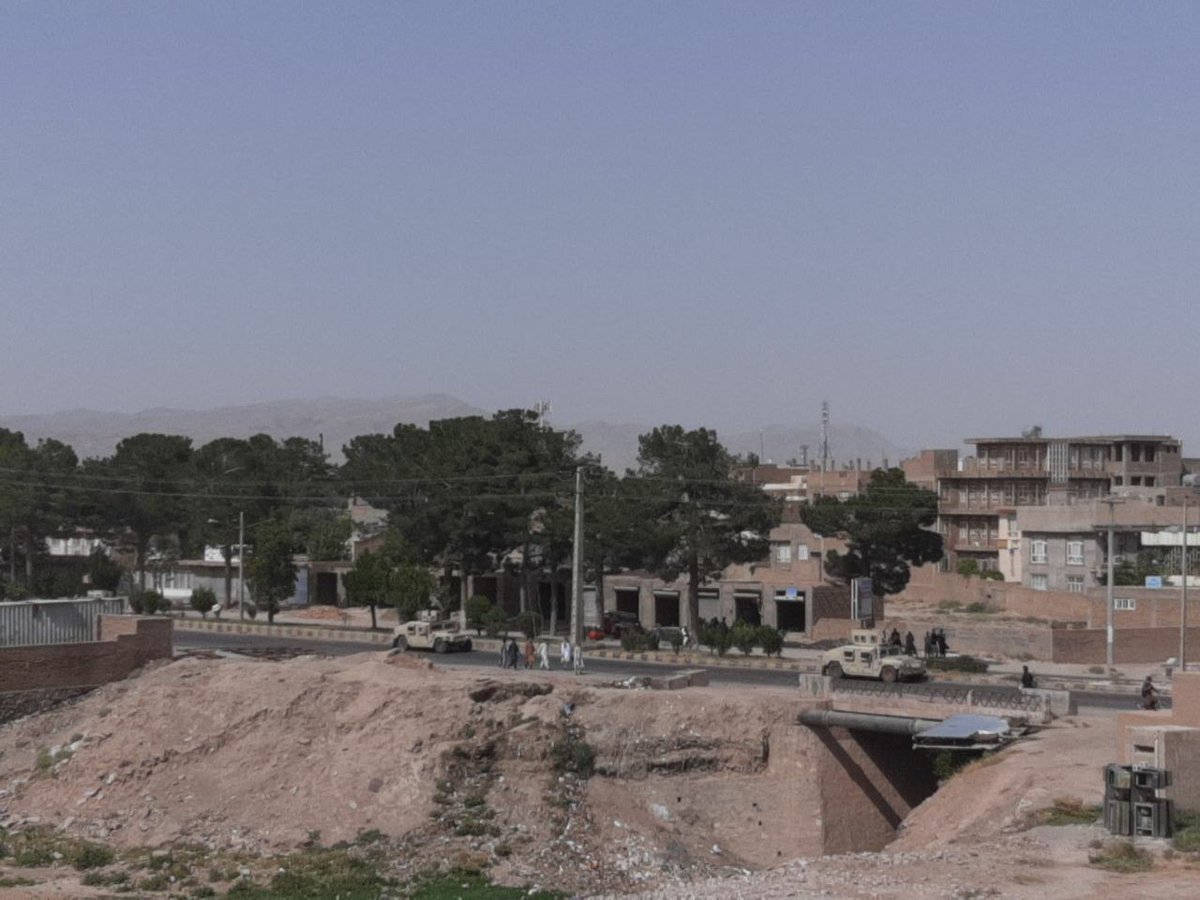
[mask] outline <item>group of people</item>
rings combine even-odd
[[[523,648],[518,646],[515,638],[510,638],[505,641],[501,640],[499,664],[501,668],[550,670],[549,647],[545,641],[540,641],[535,645],[532,639],[527,638]],[[560,645],[560,661],[564,669],[573,669],[577,673],[583,672],[583,655],[581,647],[574,646],[565,638]]]

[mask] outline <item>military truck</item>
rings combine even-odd
[[[877,679],[889,683],[900,681],[915,681],[925,679],[927,671],[924,661],[918,658],[904,655],[902,648],[888,643],[879,633],[866,629],[854,629],[851,634],[851,643],[834,648],[826,652],[822,658],[822,674],[833,678],[856,677]]]
[[[415,620],[406,622],[393,629],[392,647],[399,650],[416,649],[431,649],[437,653],[446,653],[452,651],[469,651],[473,648],[471,638],[460,631],[457,623],[453,621],[441,621],[424,616]]]

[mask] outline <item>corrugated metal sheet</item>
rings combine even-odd
[[[99,636],[98,622],[100,614],[120,614],[125,612],[125,599],[119,598],[31,601],[0,603],[0,646],[39,645],[96,641]]]

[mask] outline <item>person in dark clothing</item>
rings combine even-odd
[[[916,657],[916,648],[914,634],[910,631],[908,631],[905,636],[905,646],[904,651],[907,656]]]
[[[923,656],[927,658],[931,656],[933,647],[931,636],[930,632],[927,631],[924,636],[923,651]]]
[[[1024,665],[1020,681],[1021,687],[1025,689],[1032,689],[1036,688],[1037,682],[1035,677],[1030,671],[1028,665]]]
[[[934,629],[933,636],[936,646],[936,655],[940,657],[945,657],[947,653],[948,647],[943,629],[939,627]]]
[[[1142,709],[1152,711],[1159,709],[1159,703],[1156,689],[1152,682],[1152,678],[1148,675],[1142,685],[1141,692]]]
[[[893,646],[898,647],[902,646],[900,635],[897,629],[894,628],[891,634],[889,643]]]
[[[519,649],[515,639],[510,638],[507,653],[507,666],[515,670],[518,668],[518,662],[520,655]]]

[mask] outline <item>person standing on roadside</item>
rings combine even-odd
[[[548,644],[544,641],[540,641],[537,646],[538,669],[543,670],[550,670],[548,654]]]
[[[564,638],[560,647],[560,659],[563,669],[571,668],[572,658],[572,646],[569,640]]]
[[[584,670],[584,665],[582,648],[579,644],[573,648],[572,658],[575,674],[578,675],[582,674]]]
[[[1023,665],[1023,670],[1021,675],[1020,684],[1023,689],[1032,689],[1036,688],[1037,684],[1036,678],[1029,669],[1028,665]]]
[[[1152,682],[1151,676],[1147,675],[1141,687],[1141,693],[1142,709],[1152,711],[1159,709],[1158,693]]]
[[[535,647],[532,638],[527,638],[524,647],[524,665],[527,670],[535,668]]]

